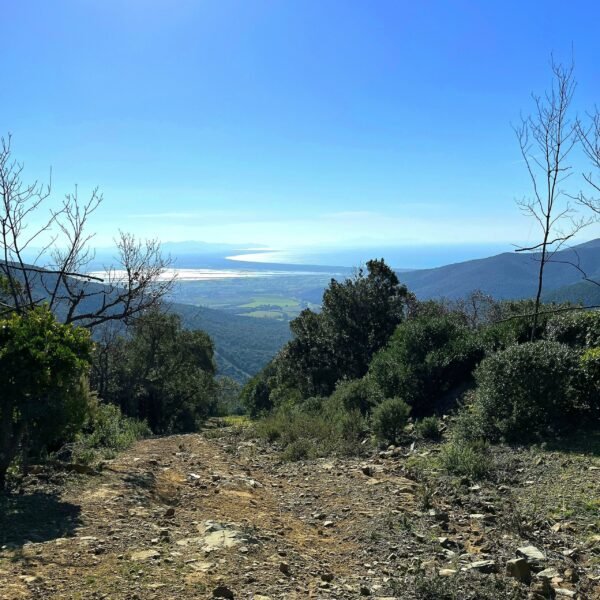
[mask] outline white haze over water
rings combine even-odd
[[[259,263],[353,267],[358,266],[373,258],[384,258],[389,265],[397,269],[423,269],[437,267],[452,263],[484,258],[505,252],[513,252],[515,247],[508,244],[482,245],[465,244],[437,246],[431,245],[415,246],[376,247],[336,248],[301,248],[252,252],[228,256],[228,260],[244,262]]]

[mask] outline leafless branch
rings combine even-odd
[[[95,256],[91,243],[95,234],[88,232],[89,219],[102,203],[103,198],[98,189],[94,189],[87,200],[81,200],[77,186],[72,194],[67,194],[56,209],[50,204],[51,188],[51,175],[47,183],[25,183],[23,179],[24,167],[12,157],[12,137],[0,138],[0,278],[3,282],[2,305],[6,310],[23,313],[45,302],[61,321],[92,328],[109,321],[125,321],[156,306],[172,287],[175,278],[167,275],[172,260],[163,257],[157,240],[142,242],[121,231],[116,241],[117,251],[116,264],[106,268],[105,278],[87,273],[89,265]],[[33,243],[41,243],[41,249],[33,249]]]
[[[531,335],[532,340],[536,332],[544,279],[544,270],[548,262],[552,261],[556,253],[583,228],[589,224],[590,220],[575,217],[575,210],[570,201],[571,195],[561,186],[571,175],[572,167],[569,161],[571,152],[580,140],[577,121],[570,118],[570,109],[576,86],[573,61],[567,67],[552,60],[551,65],[553,77],[552,87],[542,96],[533,95],[534,107],[533,115],[522,117],[520,125],[514,128],[532,186],[533,197],[516,202],[522,212],[535,220],[540,230],[541,242],[518,248],[516,252],[532,252],[539,264],[535,305]]]

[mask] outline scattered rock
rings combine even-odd
[[[506,572],[508,576],[516,579],[524,583],[529,583],[531,579],[531,570],[529,564],[526,559],[521,557],[509,560],[506,566]]]
[[[291,575],[290,566],[289,564],[285,562],[281,562],[279,566],[279,569],[284,575],[289,576]]]
[[[536,576],[538,578],[542,578],[553,579],[557,577],[560,577],[560,574],[556,568],[550,567],[551,568],[547,568],[542,571],[537,573]]]
[[[564,588],[554,588],[554,590],[557,596],[565,597],[570,598],[574,598],[577,596],[577,592]]]
[[[483,573],[487,574],[491,573],[496,572],[496,563],[492,560],[480,560],[472,563],[467,566],[466,569],[471,569]]]
[[[439,522],[446,523],[449,521],[449,516],[447,512],[437,510],[433,509],[428,510],[428,515],[433,518],[437,521]]]
[[[139,562],[156,559],[160,558],[160,552],[154,549],[150,549],[148,550],[144,550],[133,552],[131,555],[131,560],[136,561],[141,561]]]
[[[524,558],[534,570],[539,570],[542,568],[542,564],[546,561],[546,557],[544,553],[536,547],[532,545],[524,546],[517,549],[517,555]]]

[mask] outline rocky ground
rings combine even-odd
[[[145,440],[105,465],[100,475],[86,476],[45,470],[27,477],[19,494],[0,500],[0,598],[154,599],[221,598],[384,598],[436,600],[488,599],[600,598],[600,459],[593,453],[496,449],[494,474],[480,483],[443,475],[436,464],[438,445],[422,442],[353,459],[324,459],[302,463],[282,463],[275,448],[265,447],[231,426],[198,434]]]

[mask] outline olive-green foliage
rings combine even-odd
[[[408,422],[408,418],[410,413],[410,406],[400,398],[389,398],[385,400],[374,409],[372,415],[372,424],[373,430],[379,440],[389,443],[397,443],[399,440]]]
[[[120,406],[124,414],[147,422],[154,433],[164,433],[194,431],[202,420],[214,412],[216,400],[215,370],[212,341],[204,332],[184,330],[177,316],[164,314],[154,311],[136,320],[128,337],[116,339],[105,351],[107,358],[103,364],[95,363],[94,382],[102,399]]]
[[[595,426],[600,425],[600,347],[595,347],[584,351],[580,358],[580,365],[582,376],[578,383],[580,404],[579,408],[583,417],[588,416],[590,420],[590,424]]]
[[[264,373],[259,373],[249,380],[242,389],[240,397],[242,403],[252,417],[256,417],[263,413],[267,412],[273,408],[273,403],[270,397],[271,390]]]
[[[368,376],[361,379],[340,382],[331,396],[331,400],[332,404],[337,405],[345,411],[351,411],[356,410],[365,415],[384,400],[384,396],[378,386]]]
[[[88,370],[92,345],[87,331],[58,323],[46,308],[39,308],[22,315],[14,314],[0,321],[0,487],[4,486],[6,471],[19,452],[33,451],[39,453],[52,449],[73,437],[84,423],[88,410],[89,390],[85,376]]]
[[[418,436],[425,439],[434,440],[439,440],[442,432],[441,427],[441,422],[439,418],[435,416],[428,416],[416,422],[415,426],[415,430]]]
[[[240,393],[240,400],[248,413],[254,418],[260,415],[268,413],[274,408],[274,398],[271,397],[271,393],[277,385],[276,376],[276,363],[277,359],[273,359],[267,366],[248,381],[243,387]]]
[[[492,468],[492,460],[488,449],[485,444],[476,442],[466,442],[454,439],[445,444],[442,448],[440,454],[440,461],[443,468],[449,473],[455,475],[468,477],[474,480],[480,479],[486,477],[490,472]]]
[[[449,314],[444,316],[422,317],[407,321],[398,326],[387,347],[376,354],[370,365],[369,374],[382,391],[386,397],[402,397],[411,407],[415,416],[431,414],[437,401],[454,388],[470,379],[472,371],[483,355],[483,350],[474,331],[467,327],[458,315]]]
[[[89,463],[100,458],[111,458],[119,451],[126,449],[137,440],[150,435],[151,431],[145,422],[124,416],[118,406],[111,404],[100,403],[96,401],[91,404],[90,413],[82,431],[78,434],[73,447],[72,458],[78,462]]]
[[[360,453],[360,444],[368,427],[365,419],[358,410],[345,411],[325,400],[323,404],[317,401],[307,401],[305,405],[292,407],[288,406],[282,407],[257,422],[255,428],[256,435],[271,443],[276,442],[282,449],[282,457],[287,460],[301,460],[336,453],[342,455],[351,455]]]
[[[486,423],[482,414],[481,407],[477,400],[475,391],[466,395],[466,400],[460,407],[453,419],[451,424],[452,438],[462,442],[480,442],[494,437],[493,430],[490,424]]]
[[[546,338],[550,340],[566,344],[573,347],[589,348],[600,346],[600,311],[578,310],[555,315],[549,319],[546,330]]]
[[[278,381],[286,387],[294,387],[300,390],[303,397],[331,394],[340,379],[360,379],[366,372],[373,354],[385,345],[396,327],[406,316],[408,303],[412,297],[404,286],[400,284],[396,275],[382,260],[367,261],[367,271],[359,270],[355,276],[342,282],[333,279],[324,293],[321,312],[316,313],[308,309],[303,311],[290,325],[295,338],[286,345],[275,361],[278,374]]]
[[[539,341],[510,347],[485,359],[477,369],[476,378],[478,384],[477,395],[477,409],[491,436],[508,441],[525,441],[545,438],[568,427],[575,415],[576,382],[580,374],[578,354],[566,345],[557,342]]]
[[[242,386],[235,380],[227,376],[223,376],[216,379],[216,399],[214,411],[217,416],[242,415],[246,412],[240,397]]]
[[[532,316],[535,304],[533,300],[506,300],[500,302],[495,306],[492,319],[484,325],[478,332],[478,336],[487,354],[504,349],[510,346],[527,342],[531,340]],[[542,304],[534,337],[536,340],[545,337],[548,322],[552,317],[553,311],[561,307],[553,304]]]

